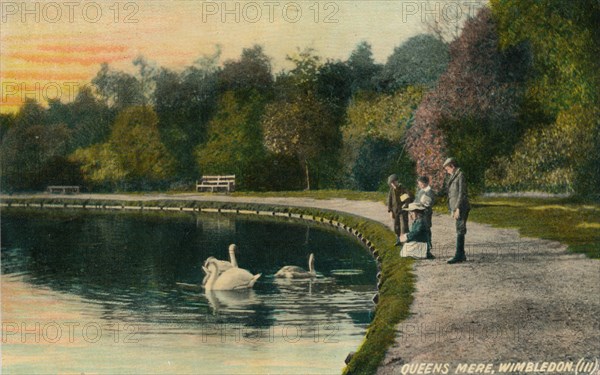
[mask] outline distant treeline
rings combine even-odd
[[[0,115],[2,191],[42,190],[48,185],[81,185],[90,191],[189,190],[201,174],[236,174],[240,190],[289,190],[311,188],[382,189],[387,175],[398,172],[403,183],[413,187],[417,173],[430,175],[437,189],[443,182],[441,165],[446,155],[457,157],[475,191],[539,190],[597,196],[600,188],[600,58],[600,4],[594,0],[491,0],[489,6],[467,21],[459,35],[450,43],[430,34],[417,35],[396,48],[384,64],[375,63],[369,43],[359,43],[346,61],[325,59],[309,48],[287,57],[293,68],[274,74],[270,60],[260,45],[244,49],[239,59],[220,62],[218,51],[179,71],[156,66],[141,56],[134,60],[136,74],[117,71],[103,63],[95,78],[69,103],[51,100],[47,109],[30,99],[14,115]]]

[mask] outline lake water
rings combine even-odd
[[[5,209],[2,213],[1,233],[2,307],[2,372],[6,374],[37,373],[172,373],[180,374],[340,373],[346,355],[360,345],[374,308],[371,299],[376,291],[376,265],[369,253],[353,239],[336,230],[296,221],[258,219],[249,217],[205,214],[96,212],[76,210],[33,210]],[[238,244],[237,258],[240,267],[262,275],[253,289],[245,292],[210,292],[180,284],[198,285],[204,276],[200,267],[207,256],[228,260],[229,243]],[[307,268],[308,254],[315,253],[315,266],[319,277],[311,281],[282,281],[272,275],[283,265],[297,265]]]

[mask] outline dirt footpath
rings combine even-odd
[[[432,228],[435,260],[414,261],[414,272],[417,276],[415,297],[409,318],[398,325],[396,342],[388,351],[378,374],[433,373],[434,368],[417,372],[417,366],[430,363],[447,364],[450,374],[455,373],[458,364],[493,364],[493,369],[498,371],[500,362],[563,362],[586,363],[600,356],[600,262],[566,252],[566,246],[556,242],[520,237],[517,230],[499,229],[469,221],[466,239],[467,263],[449,265],[445,262],[454,252],[454,221],[447,215],[434,215]],[[319,200],[306,198],[261,198],[190,194],[168,195],[80,195],[63,197],[82,199],[108,199],[131,200],[176,199],[257,203],[312,207],[342,211],[392,225],[385,206],[381,202],[353,201],[342,199]],[[589,371],[554,371],[554,373],[588,374]],[[36,197],[50,197],[43,193]],[[583,357],[587,362],[579,362]]]
[[[378,374],[401,374],[422,363],[449,364],[449,374],[455,373],[458,364],[495,364],[490,368],[498,372],[500,362],[539,362],[540,370],[542,362],[573,361],[577,363],[583,358],[590,360],[600,357],[600,262],[566,252],[566,246],[556,242],[520,237],[517,230],[491,228],[487,225],[468,223],[466,242],[468,262],[449,266],[445,261],[454,251],[452,242],[437,248],[438,259],[431,261],[416,261],[414,269],[417,279],[414,303],[411,307],[411,316],[397,327],[396,343],[388,351]],[[436,216],[433,222],[432,234],[434,243],[447,239],[451,242],[454,237],[454,226],[449,216]],[[574,371],[558,371],[554,373],[577,373]]]

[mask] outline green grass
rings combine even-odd
[[[572,199],[496,198],[479,198],[473,200],[471,213],[469,218],[474,221],[493,225],[499,227],[514,228],[519,229],[520,235],[558,241],[567,245],[570,251],[586,254],[590,258],[600,259],[600,204],[580,202]]]
[[[387,194],[382,192],[366,192],[347,190],[312,190],[308,191],[293,191],[271,192],[235,192],[230,195],[234,196],[245,197],[287,197],[302,198],[325,199],[344,198],[350,200],[379,201],[385,201]]]

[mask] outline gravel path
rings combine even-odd
[[[449,373],[454,373],[459,363],[494,364],[493,369],[498,370],[498,364],[504,362],[579,361],[583,358],[590,360],[600,357],[600,262],[566,252],[566,246],[556,242],[520,237],[517,230],[493,228],[489,226],[470,222],[466,239],[467,263],[447,265],[444,261],[454,253],[454,223],[448,215],[434,215],[432,228],[435,260],[421,260],[413,262],[417,282],[410,317],[397,326],[396,343],[388,350],[383,364],[378,370],[379,375],[417,373],[416,366],[431,363],[448,365]],[[383,203],[340,199],[318,200],[309,198],[241,197],[189,194],[167,195],[118,195],[84,194],[63,196],[39,194],[34,197],[135,200],[178,199],[274,204],[320,208],[341,211],[365,217],[392,226]],[[441,373],[430,367],[429,372],[424,368],[422,374]],[[555,373],[577,373],[576,370]]]

